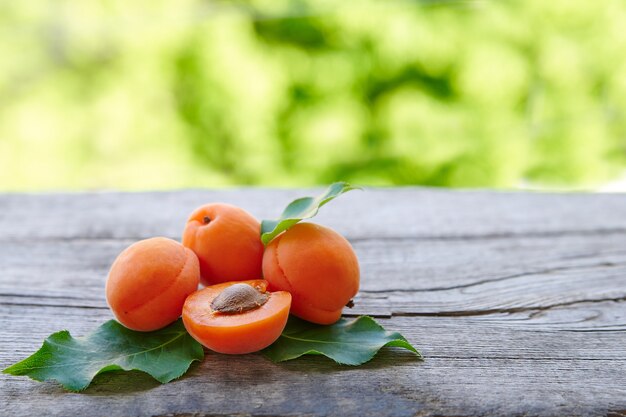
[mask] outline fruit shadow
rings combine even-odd
[[[296,359],[274,364],[290,372],[315,373],[327,373],[344,372],[351,369],[370,370],[377,370],[394,367],[407,366],[420,366],[424,361],[424,359],[407,350],[390,347],[383,347],[373,359],[359,366],[341,365],[322,355],[306,355]]]
[[[124,393],[136,393],[149,390],[161,385],[160,383],[144,372],[138,371],[110,371],[96,376],[88,388],[81,392],[83,395],[102,396]]]
[[[106,396],[114,394],[122,394],[137,393],[150,390],[163,385],[148,374],[144,372],[134,370],[132,371],[112,371],[103,373],[96,376],[88,388],[80,393],[85,395],[98,396]],[[195,362],[190,365],[190,372],[199,365]],[[186,379],[184,375],[177,380]]]

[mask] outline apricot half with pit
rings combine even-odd
[[[285,291],[267,292],[267,280],[249,280],[223,283],[210,286],[191,294],[184,303],[182,316],[185,327],[191,336],[206,347],[216,352],[228,354],[243,354],[258,351],[270,345],[280,336],[287,322],[291,303],[291,295]]]

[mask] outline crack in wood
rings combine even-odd
[[[357,317],[365,314],[377,318],[408,317],[465,317],[480,316],[498,314],[513,314],[525,312],[541,312],[556,308],[582,304],[590,304],[606,302],[614,302],[618,303],[626,301],[626,296],[621,297],[605,298],[577,300],[543,306],[536,306],[505,308],[498,308],[479,310],[464,310],[444,311],[422,312],[414,312],[392,311],[388,313],[346,312],[342,315],[345,317]],[[108,306],[104,305],[100,306],[35,303],[25,303],[3,302],[2,305],[9,306],[40,307],[69,308],[107,310]],[[616,331],[612,329],[609,331]]]
[[[42,307],[65,308],[69,308],[90,309],[94,309],[107,310],[110,308],[107,306],[100,306],[78,305],[56,304],[32,303],[20,303],[6,302],[2,302],[0,305],[5,306],[12,306],[35,307]]]
[[[434,359],[438,359],[457,360],[461,361],[468,360],[485,360],[496,361],[505,360],[526,361],[524,360],[533,361],[539,361],[543,360],[548,361],[562,361],[566,362],[579,361],[589,361],[606,362],[606,358],[576,357],[575,358],[569,357],[550,357],[546,356],[542,357],[536,356],[492,356],[494,355],[486,356],[460,356],[438,355],[428,354],[425,358],[425,360]],[[616,359],[614,358],[610,361],[618,362],[622,362],[626,363],[626,358],[622,358]]]
[[[621,325],[616,325],[617,328],[609,329],[556,329],[560,332],[583,333],[617,333],[626,332],[626,324]]]
[[[95,301],[101,301],[101,299],[92,299],[84,297],[75,296],[69,295],[53,295],[47,294],[44,296],[37,294],[31,294],[9,293],[0,293],[0,297],[7,297],[28,298],[32,298],[55,299],[63,299]]]
[[[549,231],[511,232],[477,234],[423,235],[389,236],[350,236],[348,233],[346,236],[352,243],[372,241],[451,241],[493,240],[508,239],[533,238],[546,238],[618,235],[626,235],[626,228],[599,228],[597,229],[580,230],[570,229]],[[135,241],[145,239],[151,236],[146,235],[142,236],[78,235],[76,236],[45,236],[39,237],[35,236],[21,237],[10,236],[0,239],[0,243],[11,243],[30,242],[34,241],[41,242],[63,242],[86,241]],[[181,236],[164,236],[174,240],[179,240]]]
[[[369,293],[373,294],[386,293],[394,293],[431,292],[445,291],[468,288],[485,284],[503,281],[530,276],[546,274],[557,272],[581,269],[600,268],[612,268],[621,265],[626,266],[626,264],[620,264],[603,262],[591,265],[583,265],[556,267],[533,271],[519,273],[488,279],[477,281],[470,283],[448,286],[425,288],[418,288],[414,289],[406,288],[393,288],[381,290],[360,290],[361,293]]]
[[[218,414],[214,413],[193,412],[191,413],[179,413],[159,414],[153,415],[150,417],[275,417],[275,414],[235,413]],[[311,416],[314,414],[281,414],[281,417],[302,417]]]
[[[391,311],[391,317],[458,317],[479,316],[497,314],[512,314],[526,312],[545,311],[556,308],[581,304],[589,304],[605,302],[621,302],[626,301],[626,296],[611,298],[587,299],[568,302],[557,303],[545,306],[514,307],[512,308],[498,308],[479,310],[464,310],[433,312],[403,312]]]
[[[350,242],[358,242],[375,240],[378,241],[401,241],[405,240],[420,241],[461,241],[484,240],[516,239],[523,238],[547,238],[572,237],[619,235],[626,234],[626,228],[611,228],[585,229],[578,230],[574,229],[569,229],[549,231],[505,232],[499,233],[444,235],[422,235],[400,236],[385,236],[371,237],[367,236],[359,237],[360,236],[349,237]]]

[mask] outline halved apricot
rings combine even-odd
[[[190,335],[204,346],[216,352],[228,354],[243,354],[258,351],[270,345],[279,337],[287,322],[291,301],[291,295],[285,291],[267,292],[267,280],[251,280],[222,283],[210,286],[191,294],[184,303],[182,316],[184,324]]]

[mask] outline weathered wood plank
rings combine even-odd
[[[480,416],[491,415],[582,416],[619,415],[626,410],[626,220],[626,197],[622,195],[495,193],[482,191],[464,192],[409,188],[393,190],[370,190],[340,198],[316,219],[349,236],[358,254],[363,270],[362,291],[351,314],[374,314],[389,328],[401,332],[426,354],[425,362],[415,361],[407,352],[387,350],[364,367],[342,368],[318,357],[276,365],[257,355],[229,356],[210,354],[183,379],[163,386],[140,374],[103,375],[85,394],[64,393],[56,384],[0,375],[0,415],[245,415]],[[177,238],[190,209],[207,201],[226,201],[246,207],[259,218],[274,217],[290,199],[313,192],[253,189],[241,191],[195,191],[132,194],[104,193],[0,196],[0,366],[7,366],[36,350],[45,336],[64,327],[76,335],[84,334],[111,317],[104,301],[103,290],[108,267],[117,254],[136,239],[160,234]]]
[[[316,220],[336,229],[351,239],[371,238],[382,239],[408,237],[413,238],[437,239],[450,237],[481,238],[515,235],[537,235],[542,236],[626,233],[626,196],[619,194],[557,194],[479,191],[449,191],[441,189],[413,188],[408,187],[396,189],[369,189],[363,192],[355,191],[334,201],[332,209],[324,208]],[[180,237],[186,217],[195,207],[208,202],[221,201],[238,205],[247,209],[258,218],[276,218],[286,204],[295,198],[316,193],[321,190],[285,190],[246,189],[217,191],[193,190],[169,192],[135,193],[102,192],[73,194],[4,194],[0,200],[0,239],[141,238],[158,235]]]
[[[509,358],[566,360],[572,358],[580,360],[594,360],[609,359],[626,360],[625,342],[626,312],[623,304],[611,302],[587,303],[574,306],[557,307],[539,312],[526,312],[463,317],[397,317],[379,320],[390,328],[399,331],[418,346],[428,358]],[[66,329],[77,335],[84,335],[103,322],[112,318],[106,309],[86,309],[78,307],[54,308],[42,306],[19,306],[5,305],[0,308],[0,321],[3,325],[3,349],[0,353],[0,359],[15,360],[16,352],[27,354],[38,348],[44,338],[54,331]],[[23,330],[32,326],[28,331]]]
[[[356,298],[356,308],[348,313],[387,316],[394,314],[470,315],[545,308],[555,305],[593,301],[626,300],[626,262],[621,248],[626,246],[626,234],[577,238],[567,237],[501,238],[488,240],[424,241],[406,239],[389,241],[357,240],[354,244],[363,269],[361,294]],[[5,278],[0,278],[0,301],[13,304],[68,305],[106,308],[103,292],[109,266],[119,252],[133,241],[127,240],[92,240],[86,239],[54,242],[0,242],[0,260]]]
[[[597,333],[580,332],[581,311],[572,321],[567,308],[550,310],[541,316],[521,314],[502,315],[488,319],[470,317],[401,317],[382,321],[385,326],[402,332],[423,350],[427,360],[420,362],[402,352],[388,350],[369,364],[360,368],[342,368],[322,359],[312,358],[276,365],[257,355],[233,357],[209,353],[204,363],[193,368],[189,375],[174,383],[161,386],[146,378],[120,375],[100,377],[98,383],[83,395],[65,393],[54,383],[40,384],[24,379],[1,376],[0,381],[7,388],[0,393],[7,415],[39,414],[54,415],[151,415],[192,413],[226,415],[231,413],[301,415],[386,415],[411,416],[420,412],[424,415],[518,415],[522,409],[530,415],[604,415],[609,404],[617,409],[626,407],[626,357],[622,338],[604,330],[601,317],[625,313],[614,303],[585,305],[584,329],[588,330],[598,320]],[[45,307],[5,307],[0,310],[0,320],[7,326],[0,359],[2,363],[27,354],[38,345],[43,337],[61,323],[77,334],[88,331],[104,319],[105,311],[68,308],[54,322],[44,320],[30,332],[24,332],[25,327],[44,318],[59,316]],[[555,327],[546,330],[545,322],[551,322]],[[22,393],[28,393],[29,401],[24,401]],[[61,397],[64,402],[53,405]]]
[[[615,361],[571,361],[572,367],[564,370],[562,361],[458,359],[432,359],[419,363],[386,354],[366,366],[352,369],[341,369],[321,359],[309,358],[296,363],[274,365],[255,354],[223,360],[209,357],[202,364],[194,366],[186,377],[167,386],[160,386],[145,378],[125,375],[104,375],[98,378],[98,383],[84,394],[63,393],[53,384],[43,384],[33,387],[31,382],[22,380],[11,383],[3,393],[5,415],[43,415],[56,416],[73,415],[108,416],[253,415],[323,416],[328,415],[365,416],[466,416],[470,415],[603,416],[610,410],[623,410],[626,380],[621,369],[614,367]],[[19,400],[26,391],[35,401]]]

